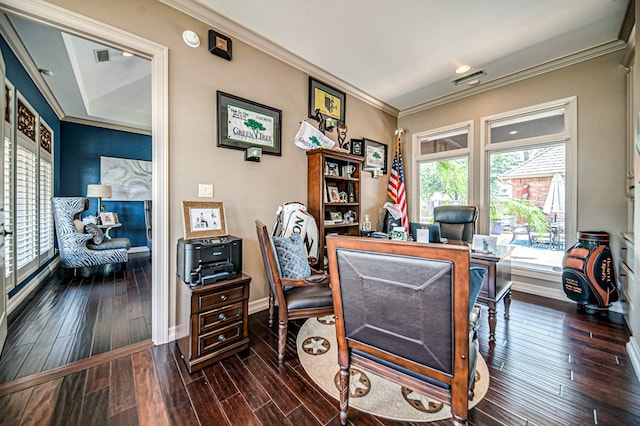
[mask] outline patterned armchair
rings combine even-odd
[[[82,212],[89,208],[89,199],[84,197],[52,197],[52,203],[57,239],[61,262],[64,267],[71,268],[87,267],[112,264],[125,264],[128,260],[128,250],[130,246],[129,238],[112,238],[100,243],[95,242],[93,234],[79,232],[73,221],[79,219]]]

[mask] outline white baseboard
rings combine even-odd
[[[128,253],[136,253],[149,252],[149,248],[145,246],[140,246],[136,247],[131,247],[128,251]]]
[[[40,286],[48,276],[60,263],[60,258],[58,256],[44,268],[19,291],[15,296],[8,300],[7,305],[7,313],[10,314],[31,294],[40,287]]]
[[[628,354],[636,375],[640,381],[640,348],[637,341],[634,336],[630,336],[629,342],[627,343],[626,348]]]
[[[561,288],[557,289],[533,284],[516,281],[513,281],[512,290],[519,291],[525,293],[532,294],[540,296],[558,300],[566,301],[568,300]]]

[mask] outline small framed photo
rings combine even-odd
[[[381,170],[383,175],[387,173],[387,145],[367,139],[363,139],[363,156],[364,154],[363,170],[368,171]]]
[[[351,139],[351,142],[350,153],[354,155],[363,156],[363,140],[359,139]]]
[[[309,79],[309,109],[308,113],[310,118],[316,119],[316,115],[315,111],[317,110],[326,118],[332,118],[338,121],[345,122],[346,94],[311,77]]]
[[[207,238],[228,235],[223,203],[215,202],[182,201],[183,213],[184,231],[185,239]]]
[[[333,185],[328,185],[327,187],[327,191],[329,202],[335,203],[340,202],[340,196],[339,191],[337,186]]]
[[[111,212],[101,212],[100,214],[100,218],[102,225],[114,225],[118,223],[117,216],[115,213]]]
[[[329,213],[330,215],[330,219],[334,221],[334,223],[336,222],[340,222],[343,220],[342,213],[338,211],[334,211]]]
[[[331,162],[327,161],[326,163],[325,161],[325,175],[330,176],[339,176],[340,172],[339,165],[336,163]]]

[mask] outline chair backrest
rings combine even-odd
[[[269,284],[274,295],[276,296],[279,306],[286,306],[281,280],[278,261],[269,231],[266,226],[261,221],[257,220],[255,222],[257,235],[261,253],[265,268]]]
[[[385,364],[400,371],[410,371],[435,379],[446,387],[454,386],[466,396],[469,382],[469,282],[470,254],[468,246],[426,245],[409,242],[339,236],[328,236],[327,240],[332,292],[337,321],[338,357],[341,367],[352,355],[352,350],[362,357]]]
[[[440,232],[442,237],[453,240],[460,240],[468,242],[472,242],[474,233],[476,232],[476,223],[478,215],[478,208],[475,206],[469,206],[450,205],[446,206],[439,206],[434,208],[434,222],[440,224]]]

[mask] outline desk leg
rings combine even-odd
[[[494,302],[489,302],[488,305],[488,318],[490,334],[489,338],[490,342],[491,343],[495,343],[495,331],[497,322],[496,315],[496,303]]]
[[[505,309],[504,318],[508,320],[510,318],[510,314],[511,294],[511,290],[509,289],[504,298],[504,307]]]

